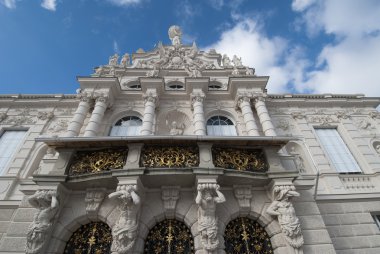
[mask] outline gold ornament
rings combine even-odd
[[[193,167],[199,165],[199,152],[197,147],[162,147],[154,146],[145,148],[144,148],[142,153],[140,162],[141,166],[146,167],[152,168],[175,167]]]

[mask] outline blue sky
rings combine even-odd
[[[134,52],[139,48],[151,50],[157,42],[169,43],[167,32],[170,25],[177,24],[181,26],[184,33],[183,41],[190,44],[194,40],[203,49],[215,48],[219,53],[242,56],[243,64],[256,68],[257,75],[270,75],[270,81],[268,87],[269,93],[364,93],[368,96],[380,96],[380,0],[331,0],[327,1],[317,0],[202,0],[196,1],[182,0],[42,0],[0,0],[0,93],[74,93],[78,87],[76,76],[91,75],[93,67],[107,63],[109,56],[116,52],[120,54]]]

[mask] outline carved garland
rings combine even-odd
[[[247,150],[230,148],[212,148],[213,160],[214,166],[229,169],[235,169],[239,171],[265,172],[268,170],[268,165],[265,158],[263,151],[259,149],[251,149]]]
[[[157,168],[176,167],[193,167],[199,165],[199,152],[197,147],[182,147],[176,146],[178,147],[148,147],[143,149],[140,161],[140,165],[143,167]]]
[[[76,153],[72,162],[69,168],[68,175],[79,175],[89,173],[99,173],[113,169],[122,169],[125,163],[127,155],[128,149],[120,149],[116,150],[106,149],[107,150],[89,151],[81,151]]]

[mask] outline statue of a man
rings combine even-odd
[[[198,211],[198,229],[201,235],[201,241],[205,249],[209,251],[213,251],[218,247],[219,241],[217,237],[217,230],[218,232],[217,223],[217,219],[215,214],[216,210],[216,204],[225,202],[225,198],[223,194],[219,191],[220,185],[212,183],[207,184],[198,184],[197,191],[196,204],[199,206]]]
[[[281,186],[274,186],[274,200],[267,210],[267,213],[273,216],[277,216],[280,225],[283,233],[286,239],[290,245],[295,249],[296,253],[299,253],[299,248],[303,245],[304,241],[301,231],[301,226],[299,220],[296,216],[295,210],[291,202],[291,199],[301,195],[295,191],[295,187],[290,185],[285,185]]]
[[[117,221],[112,229],[113,242],[112,243],[112,250],[119,254],[125,254],[130,252],[135,242],[137,234],[138,226],[138,218],[140,207],[140,198],[136,192],[136,187],[133,185],[123,185],[117,187],[116,191],[110,194],[109,199],[117,197],[119,200],[119,208],[121,212],[119,217]]]
[[[223,65],[223,67],[228,68],[232,67],[231,61],[229,57],[225,54],[224,54],[222,59]]]
[[[119,57],[118,54],[115,53],[114,55],[109,57],[109,65],[114,66],[116,66],[118,62]]]
[[[172,45],[176,47],[181,45],[181,40],[182,32],[179,26],[174,25],[170,27],[168,31],[169,37],[172,42]]]
[[[182,135],[184,130],[183,130],[185,126],[183,125],[185,124],[179,124],[175,121],[174,121],[170,124],[169,129],[170,127],[170,135]]]
[[[44,247],[46,243],[46,239],[49,234],[51,229],[54,222],[55,217],[59,209],[59,202],[57,198],[56,191],[50,190],[39,190],[34,195],[30,196],[28,200],[31,205],[38,210],[30,227],[27,234],[27,240],[26,253],[31,254],[42,253]]]
[[[129,65],[130,61],[130,57],[128,53],[125,53],[122,58],[121,60],[121,64],[123,67],[127,67]]]
[[[235,55],[234,54],[232,62],[234,63],[234,66],[240,68],[238,67],[243,67],[241,57],[240,58]]]

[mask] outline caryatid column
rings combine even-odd
[[[255,105],[256,111],[263,129],[265,136],[276,136],[275,128],[274,127],[267,109],[264,101],[264,97],[259,96],[261,97],[255,97]]]
[[[242,94],[244,95],[238,95],[237,100],[237,107],[241,110],[245,125],[246,126],[246,130],[249,136],[259,136],[259,134],[258,127],[254,118],[253,112],[251,106],[251,97],[248,95]]]
[[[206,135],[206,127],[204,114],[203,101],[204,101],[205,95],[202,90],[198,90],[198,91],[194,90],[191,95],[191,101],[193,109],[193,118],[194,134],[197,135]]]
[[[156,106],[158,102],[158,97],[154,88],[153,90],[149,91],[148,91],[143,95],[145,108],[144,110],[143,121],[141,130],[140,134],[143,135],[152,135],[153,133],[153,125],[155,117],[155,112]]]
[[[102,122],[103,117],[106,110],[108,106],[107,104],[108,100],[108,97],[101,95],[100,96],[96,98],[96,102],[89,121],[86,127],[84,135],[86,137],[91,137],[96,136],[99,130],[99,127]]]
[[[84,93],[81,93],[77,95],[80,97],[80,102],[69,125],[66,134],[65,132],[65,137],[71,137],[78,136],[81,129],[83,125],[85,118],[86,118],[90,108],[92,98],[88,94]]]

